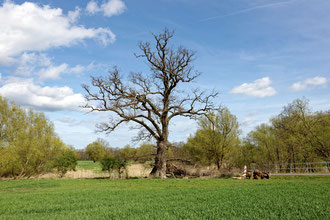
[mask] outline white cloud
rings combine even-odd
[[[45,86],[43,87],[35,84],[32,79],[25,79],[13,77],[7,80],[6,80],[2,87],[0,87],[0,95],[5,97],[15,102],[20,105],[42,110],[46,111],[69,110],[78,110],[78,106],[84,105],[85,100],[82,94],[78,93],[74,93],[72,89],[66,86],[62,87],[56,87]]]
[[[317,76],[318,77],[309,78],[305,79],[305,80],[294,83],[290,86],[290,89],[294,91],[299,91],[304,90],[311,86],[325,86],[327,83],[327,79],[325,77],[321,77]]]
[[[69,11],[68,13],[68,17],[72,23],[74,23],[79,19],[81,10],[79,7],[75,7],[75,10],[73,11]]]
[[[91,14],[94,14],[100,11],[100,9],[96,1],[93,0],[89,2],[86,7],[86,11]]]
[[[46,55],[42,53],[38,54],[39,53],[29,53],[25,52],[17,59],[16,64],[17,62],[17,67],[11,72],[18,75],[27,76],[28,76],[32,74],[36,71],[36,67],[43,67],[51,65],[51,59]]]
[[[2,80],[2,74],[0,72],[0,83]]]
[[[95,38],[99,40],[105,45],[112,43],[115,39],[115,35],[107,28],[86,28],[80,25],[75,25],[74,23],[79,16],[80,9],[76,7],[75,11],[71,12],[67,15],[63,13],[61,8],[52,8],[48,5],[40,6],[34,3],[26,2],[20,5],[6,0],[0,8],[0,65],[9,65],[14,61],[14,57],[25,51],[43,51],[50,48],[62,46],[69,46],[87,39]]]
[[[50,65],[46,68],[44,68],[40,69],[38,73],[40,81],[41,80],[50,80],[59,79],[61,74],[79,74],[85,71],[91,70],[94,66],[94,64],[92,63],[87,66],[77,65],[71,68],[70,68],[68,64],[64,63],[58,66]]]
[[[88,71],[94,68],[95,66],[93,62],[90,63],[90,64],[86,66],[78,65],[75,66],[71,68],[69,68],[68,73],[77,74],[79,74],[85,71]]]
[[[38,73],[39,76],[41,80],[50,79],[57,79],[61,76],[59,75],[67,71],[68,71],[68,64],[64,63],[63,64],[56,66],[52,66],[52,65],[46,68],[41,69]]]
[[[89,2],[86,7],[86,11],[91,14],[94,14],[98,12],[103,12],[104,16],[109,17],[114,16],[112,15],[117,15],[121,14],[126,10],[126,6],[124,2],[120,0],[110,0],[106,2],[104,2],[100,7],[98,4],[95,0],[93,0]]]
[[[17,60],[17,67],[11,72],[17,75],[24,76],[28,76],[35,75],[39,76],[39,80],[59,79],[61,74],[79,74],[85,71],[91,70],[94,66],[93,62],[86,66],[81,65],[77,65],[72,67],[65,63],[58,65],[53,64],[52,60],[46,54],[40,53],[28,53],[24,52]]]
[[[276,94],[276,90],[270,86],[271,82],[272,81],[268,78],[270,77],[263,77],[265,78],[258,79],[251,83],[244,83],[241,85],[233,88],[230,92],[230,93],[237,94],[242,94],[251,96],[262,97],[271,96]]]
[[[103,10],[105,16],[110,17],[114,15],[118,15],[122,13],[123,13],[126,8],[125,3],[120,0],[111,0],[101,5],[101,9]]]
[[[78,74],[81,73],[87,69],[93,68],[92,67],[92,62],[90,65],[86,67],[81,65],[76,65],[75,67],[71,68],[69,72],[72,73]]]

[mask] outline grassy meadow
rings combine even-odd
[[[100,162],[96,161],[95,164],[93,161],[87,160],[85,161],[78,161],[76,168],[79,169],[88,170],[101,171],[101,166]]]
[[[275,177],[270,180],[203,179],[138,179],[120,180],[98,179],[49,179],[17,180],[0,181],[0,219],[330,219],[330,177]]]

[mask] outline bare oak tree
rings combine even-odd
[[[159,177],[166,178],[166,168],[167,154],[170,144],[168,140],[169,136],[169,125],[171,120],[176,116],[180,116],[193,118],[197,116],[206,114],[209,110],[213,110],[214,106],[211,99],[218,95],[214,91],[209,94],[194,88],[190,92],[186,92],[187,88],[186,84],[191,82],[201,74],[193,69],[191,64],[194,59],[195,53],[181,46],[175,49],[168,44],[169,40],[173,37],[173,32],[166,29],[158,35],[153,34],[155,42],[155,50],[153,50],[150,42],[140,43],[139,47],[142,52],[142,55],[134,55],[138,58],[144,58],[150,69],[151,74],[133,73],[130,74],[128,80],[123,80],[117,67],[110,70],[108,77],[91,77],[92,86],[96,88],[96,92],[86,85],[82,85],[86,92],[86,96],[87,103],[84,107],[94,111],[108,111],[114,113],[115,117],[111,117],[109,121],[102,123],[97,126],[100,131],[111,132],[115,130],[121,123],[134,122],[135,128],[140,129],[138,139],[154,138],[157,143],[157,153],[155,157],[155,164],[150,175]]]

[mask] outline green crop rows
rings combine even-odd
[[[68,179],[58,180],[50,179],[34,180],[0,181],[0,219],[330,219],[330,177],[283,177],[269,180],[202,179],[139,179],[123,180],[93,179]]]

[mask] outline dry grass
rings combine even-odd
[[[187,177],[215,178],[221,177],[223,178],[236,176],[235,173],[224,170],[218,170],[216,166],[199,166],[187,165],[176,163],[174,165],[181,169],[185,170]],[[93,167],[87,169],[80,166],[78,166],[76,171],[71,171],[67,172],[63,178],[68,179],[83,179],[104,178],[108,178],[109,174],[106,172],[102,172],[100,167],[97,168]],[[143,164],[134,163],[129,165],[126,170],[127,170],[127,176],[125,172],[122,175],[123,178],[127,177],[130,178],[144,178],[148,177],[150,173],[152,168],[150,166]],[[42,179],[55,179],[60,178],[54,173],[49,173],[36,177]],[[110,178],[117,179],[118,177],[118,173],[114,171]]]
[[[148,177],[149,173],[150,175],[151,169],[152,168],[147,167],[143,164],[131,164],[131,165],[127,167],[128,173],[128,177],[137,177],[141,178]]]
[[[100,170],[94,169],[86,169],[80,168],[78,167],[76,171],[70,171],[65,174],[64,178],[73,179],[83,179],[102,178],[106,178],[110,175],[106,172],[101,172]],[[127,176],[130,178],[136,177],[141,178],[149,177],[148,176],[151,171],[151,168],[147,167],[143,164],[132,164],[127,167]],[[49,179],[47,178],[53,179],[60,178],[54,173],[49,173],[42,175],[37,177],[37,178],[44,179]],[[118,174],[114,173],[111,178],[118,178]],[[124,175],[121,176],[125,176],[125,173]]]

